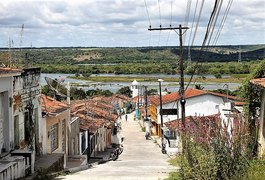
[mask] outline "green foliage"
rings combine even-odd
[[[265,176],[265,160],[264,158],[262,159],[253,159],[250,163],[250,165],[248,169],[247,170],[247,171],[242,179],[243,180],[263,180]]]
[[[147,95],[149,96],[153,95],[157,95],[158,94],[157,89],[151,89],[147,91]]]
[[[81,88],[71,87],[70,89],[70,93],[71,99],[79,100],[84,99],[86,98],[86,94],[84,90]]]
[[[87,78],[91,76],[93,74],[91,73],[82,73],[82,76]]]
[[[265,60],[264,60],[260,62],[262,63],[257,64],[257,66],[250,76],[247,78],[243,84],[241,90],[240,88],[240,93],[241,97],[245,99],[247,103],[245,106],[245,111],[248,118],[249,125],[251,136],[253,137],[253,141],[248,145],[252,147],[253,147],[251,154],[251,156],[256,156],[258,145],[257,139],[258,137],[258,132],[257,134],[258,129],[257,126],[256,121],[259,117],[259,113],[261,104],[260,100],[261,94],[261,88],[256,85],[253,84],[249,81],[252,79],[265,77]]]
[[[113,95],[113,93],[111,91],[107,90],[103,90],[96,88],[98,89],[93,90],[95,89],[89,90],[86,92],[86,95],[90,97],[98,95],[100,95],[108,97]]]
[[[229,90],[221,89],[215,89],[217,90],[212,90],[212,92],[215,92],[223,94],[227,94],[228,92],[228,95],[234,96],[238,96],[239,94],[239,90],[232,91],[228,89]]]
[[[228,125],[220,123],[220,117],[213,120],[208,119],[195,122],[191,116],[190,121],[186,122],[186,129],[179,129],[181,133],[183,141],[181,141],[187,145],[183,145],[183,149],[184,153],[179,155],[179,159],[178,163],[180,167],[179,173],[182,179],[220,179],[218,180],[229,179],[242,178],[248,167],[250,147],[248,149],[248,143],[252,141],[247,123],[243,123],[244,119],[240,116],[234,116],[233,123],[233,131],[229,131]]]
[[[131,91],[129,86],[125,86],[127,87],[123,87],[117,91],[117,94],[121,94],[129,97],[132,97],[132,91]]]
[[[213,75],[216,77],[214,78],[221,79],[222,77],[222,76],[219,72],[218,74]]]
[[[180,176],[184,179],[193,179],[200,180],[205,179],[210,180],[210,179],[214,180],[217,179],[218,163],[215,157],[215,153],[213,149],[205,149],[204,147],[193,142],[189,142],[189,146],[188,146],[190,154],[190,157],[189,157],[192,161],[192,165],[190,165],[189,161],[184,155],[180,155],[178,158],[178,163],[181,168],[180,171]]]
[[[195,84],[195,89],[202,90],[205,88],[200,84]]]

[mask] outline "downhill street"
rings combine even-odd
[[[125,116],[122,116],[122,130],[121,135],[126,138],[123,143],[124,147],[124,151],[119,157],[117,161],[111,161],[96,166],[86,170],[62,177],[58,177],[58,179],[79,180],[86,179],[146,179],[163,179],[167,177],[169,172],[174,170],[175,168],[168,163],[169,159],[167,155],[161,153],[160,147],[151,140],[145,140],[145,132],[142,131],[137,121],[133,121],[134,112],[128,115],[128,122],[125,121]]]

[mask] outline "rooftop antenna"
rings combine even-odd
[[[12,44],[11,46],[11,40],[9,36],[8,43],[8,60],[7,58],[8,62],[8,67],[11,67],[11,48]]]
[[[21,51],[23,39],[23,38],[24,24],[22,24],[20,35],[20,51]]]

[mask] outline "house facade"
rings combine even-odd
[[[15,133],[13,125],[14,124],[13,115],[13,105],[12,107],[13,99],[13,82],[14,76],[18,76],[21,74],[21,70],[12,69],[8,68],[0,68],[0,85],[1,83],[0,90],[0,155],[2,156],[5,152],[9,152],[10,150],[14,149],[15,144],[14,140],[15,136]],[[18,144],[18,142],[15,143]]]
[[[42,95],[41,103],[42,105],[42,112],[43,134],[43,155],[47,154],[56,153],[62,154],[64,157],[64,168],[66,165],[66,160],[68,156],[68,133],[70,118],[70,107],[66,104],[58,101],[48,96]]]
[[[35,163],[36,155],[41,155],[42,151],[41,144],[42,146],[42,132],[39,130],[42,129],[41,118],[41,109],[40,100],[41,96],[40,92],[41,88],[40,83],[40,68],[28,68],[23,70],[20,75],[14,76],[13,83],[13,108],[14,130],[15,133],[14,138],[14,147],[16,150],[12,151],[12,155],[21,155],[27,158],[27,163],[30,167],[32,174],[34,171],[34,167]]]
[[[229,101],[233,102],[238,100],[238,98],[231,96],[227,96],[223,94],[210,92],[208,91],[193,89],[187,89],[185,92],[185,97],[186,101],[185,108],[185,116],[206,116],[220,113],[219,106],[224,103]],[[177,119],[181,118],[181,113],[180,96],[178,92],[173,92],[173,93],[162,96],[162,105],[163,109],[177,109],[177,115],[163,115],[163,123]],[[151,132],[153,135],[157,135],[161,137],[161,124],[160,107],[160,103],[159,96],[155,98],[150,98],[150,104],[149,109],[150,107],[151,121],[152,125],[151,126]]]
[[[0,177],[4,179],[11,179],[20,178],[26,175],[34,172],[36,155],[40,155],[42,151],[41,147],[42,141],[42,134],[40,130],[42,127],[40,121],[41,114],[40,99],[40,68],[15,69],[7,68],[0,68],[0,145],[1,149],[0,168]],[[9,166],[11,162],[12,166]]]
[[[261,102],[260,111],[259,120],[258,135],[258,156],[261,157],[265,155],[265,78],[258,78],[260,79],[255,79],[251,80],[251,83],[257,85],[259,88],[261,92],[260,95],[260,104]]]
[[[0,179],[16,179],[24,177],[26,174],[26,158],[22,156],[11,156],[10,152],[14,150],[15,142],[19,139],[15,138],[17,133],[17,129],[14,129],[13,108],[13,86],[14,76],[20,76],[22,71],[23,70],[8,68],[0,68]],[[30,167],[27,171],[31,171]]]
[[[78,155],[80,154],[79,147],[80,142],[79,140],[80,128],[79,126],[80,122],[80,118],[78,117],[71,117],[69,132],[69,139],[68,144],[69,142],[68,148],[69,146],[68,153],[70,155]]]

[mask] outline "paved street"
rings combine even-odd
[[[145,133],[141,131],[141,129],[137,121],[133,121],[134,112],[128,116],[128,120],[126,123],[124,116],[122,118],[122,134],[125,138],[124,145],[124,150],[117,161],[110,161],[104,164],[97,165],[87,170],[81,171],[74,174],[58,178],[61,179],[76,180],[89,179],[140,179],[163,179],[167,177],[169,172],[175,168],[169,165],[167,155],[162,154],[160,148],[151,140],[145,140]]]

